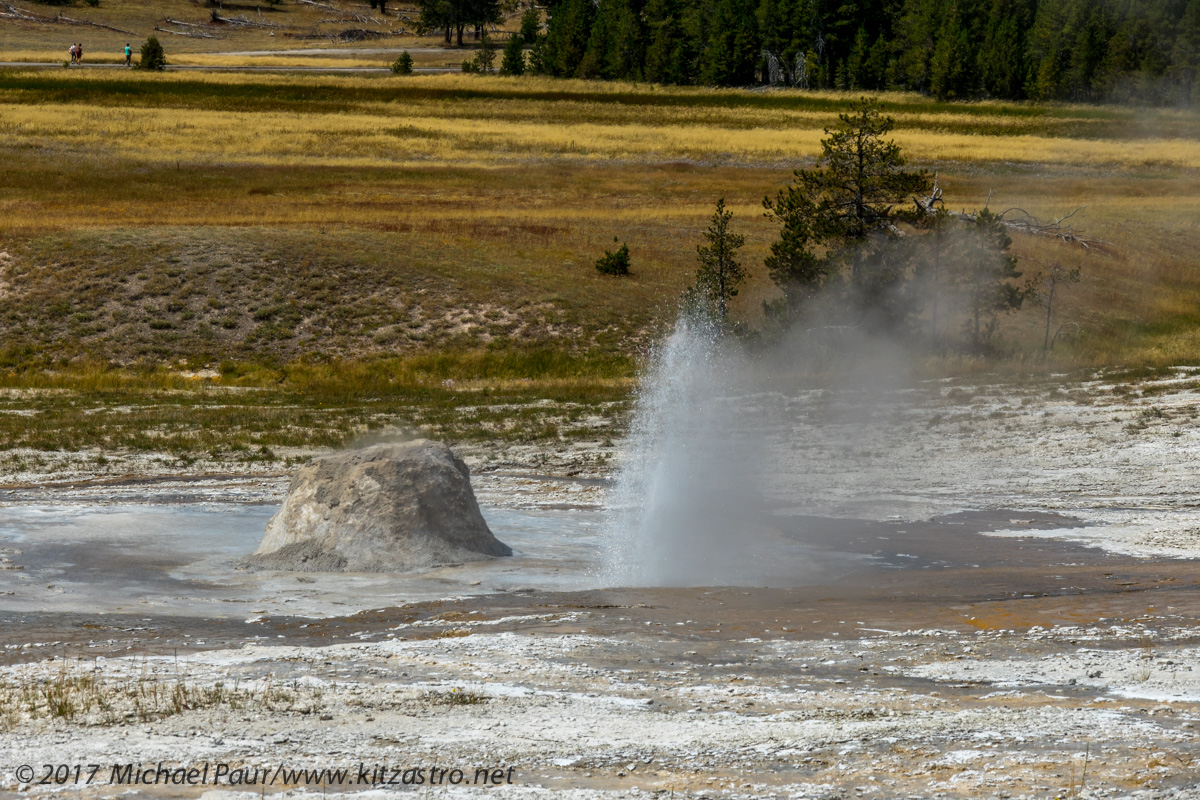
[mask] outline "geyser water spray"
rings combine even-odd
[[[753,558],[745,539],[748,516],[757,512],[754,455],[744,436],[738,436],[742,416],[734,385],[738,369],[716,326],[707,320],[682,315],[669,336],[653,352],[638,395],[623,464],[609,498],[603,541],[605,550],[600,578],[610,585],[641,586],[708,585],[745,582],[745,567]]]

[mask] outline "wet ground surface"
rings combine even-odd
[[[461,595],[341,615],[331,608],[320,617],[259,613],[255,604],[240,604],[238,616],[157,615],[153,609],[100,608],[105,601],[163,594],[218,595],[227,588],[219,582],[175,577],[189,560],[186,553],[132,548],[110,540],[22,545],[21,559],[34,572],[56,567],[66,583],[93,587],[94,594],[77,602],[96,610],[60,612],[0,610],[0,661],[11,662],[32,659],[123,654],[131,650],[155,654],[236,646],[243,642],[285,639],[288,644],[308,646],[384,638],[399,623],[426,622],[422,636],[439,637],[462,615],[496,622],[493,632],[510,629],[502,620],[557,609],[587,609],[589,633],[617,635],[686,619],[690,634],[715,643],[773,631],[787,639],[820,638],[871,629],[902,630],[933,627],[965,631],[1052,625],[1088,625],[1146,617],[1200,620],[1200,575],[1193,560],[1140,560],[1061,540],[988,537],[980,532],[1022,526],[1031,530],[1079,523],[1059,515],[993,511],[952,515],[921,523],[879,522],[798,517],[773,521],[789,537],[802,537],[812,552],[826,552],[840,571],[828,574],[830,581],[785,588],[727,587],[663,589],[611,588],[561,592],[529,586],[482,594],[476,586],[448,584]],[[317,577],[281,574],[299,590],[316,582]],[[236,548],[239,538],[230,536],[225,549]]]

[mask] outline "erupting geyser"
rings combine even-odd
[[[738,432],[741,407],[734,393],[736,361],[727,351],[718,330],[707,321],[681,316],[670,336],[655,349],[640,389],[625,458],[609,500],[604,536],[605,548],[601,578],[611,585],[646,586],[710,585],[741,582],[754,555],[747,547],[748,516],[758,509],[755,475],[759,468],[755,459],[761,455]]]

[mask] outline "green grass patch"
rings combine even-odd
[[[0,468],[13,473],[45,466],[34,453],[160,454],[188,465],[198,459],[233,466],[262,462],[286,466],[317,450],[345,446],[375,435],[424,435],[452,442],[535,443],[571,440],[606,440],[618,435],[629,406],[632,363],[616,358],[581,358],[553,352],[499,353],[466,352],[364,362],[299,363],[275,367],[229,361],[218,376],[198,379],[165,369],[116,369],[101,365],[78,365],[56,371],[25,370],[0,374],[0,454]]]

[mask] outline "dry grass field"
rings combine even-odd
[[[773,291],[761,263],[775,232],[760,204],[817,155],[822,131],[854,97],[825,94],[716,90],[455,75],[409,77],[175,73],[153,75],[105,70],[16,70],[0,73],[0,356],[9,390],[62,399],[48,390],[131,397],[143,391],[190,391],[172,384],[174,372],[210,370],[206,384],[268,386],[291,405],[324,402],[332,391],[347,409],[366,397],[453,405],[465,386],[498,402],[539,399],[609,402],[624,396],[640,355],[670,318],[695,269],[695,248],[717,197],[725,197],[747,242],[743,255],[753,277],[734,310],[752,328]],[[1110,245],[1088,251],[1045,239],[1016,238],[1028,275],[1054,262],[1082,267],[1083,283],[1062,290],[1055,319],[1079,334],[1059,342],[1048,365],[1040,364],[1041,312],[1036,306],[1004,320],[1005,361],[931,360],[929,371],[1063,369],[1200,362],[1200,282],[1194,269],[1200,196],[1200,118],[1172,110],[990,104],[942,105],[914,95],[883,98],[897,124],[896,138],[914,163],[937,172],[951,208],[1018,206],[1046,218],[1085,206],[1071,222]],[[634,275],[626,279],[599,275],[592,265],[615,238],[629,243]],[[353,413],[316,438],[331,443],[389,418]],[[313,364],[334,365],[319,389],[301,374]],[[99,441],[82,426],[57,444],[68,447]],[[95,384],[95,370],[125,377]]]

